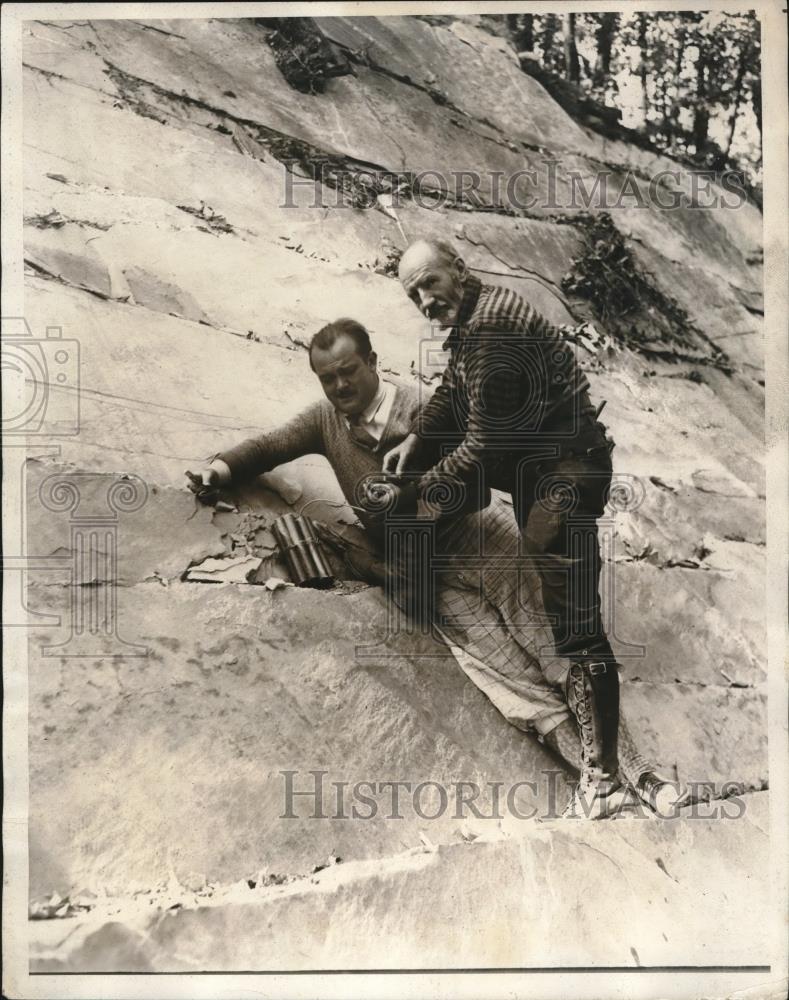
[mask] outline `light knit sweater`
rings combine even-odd
[[[227,464],[235,482],[251,479],[281,464],[309,454],[321,454],[328,459],[345,497],[350,504],[358,506],[361,499],[357,491],[360,483],[369,475],[381,471],[383,455],[405,438],[416,416],[419,400],[416,387],[397,379],[385,379],[395,385],[395,393],[387,424],[377,445],[373,448],[364,447],[352,438],[344,417],[325,398],[311,405],[289,421],[259,436],[248,439],[217,456]]]

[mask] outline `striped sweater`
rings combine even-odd
[[[440,385],[409,429],[425,441],[453,442],[457,446],[422,477],[419,490],[422,495],[443,478],[452,477],[468,485],[478,480],[483,469],[487,485],[509,492],[513,488],[512,473],[520,456],[550,455],[575,448],[605,444],[603,425],[594,422],[594,409],[588,396],[589,384],[576,362],[574,351],[557,330],[511,289],[482,284],[473,274],[468,276],[457,323],[443,345],[451,354]]]

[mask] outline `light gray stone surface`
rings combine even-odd
[[[248,970],[537,968],[548,965],[578,968],[695,965],[752,965],[764,963],[765,947],[760,918],[768,898],[759,867],[768,863],[767,836],[747,811],[758,795],[724,804],[731,818],[591,823],[530,824],[516,837],[420,849],[381,861],[335,865],[310,878],[283,886],[250,888],[246,882],[221,890],[165,896],[156,901],[172,907],[152,915],[145,894],[107,906],[85,918],[51,922],[34,946],[33,968],[39,971],[203,971],[210,955],[210,967],[230,971]]]

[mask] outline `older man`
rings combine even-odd
[[[490,486],[511,494],[525,549],[539,572],[545,611],[551,616],[556,652],[570,661],[566,684],[567,700],[577,720],[583,753],[581,793],[603,798],[617,787],[619,691],[618,668],[601,619],[599,591],[600,560],[596,521],[603,513],[612,473],[610,442],[590,400],[588,383],[562,336],[511,289],[481,284],[450,245],[443,242],[418,241],[405,250],[398,271],[404,290],[427,320],[450,332],[443,346],[451,352],[442,382],[420,413],[403,441],[385,456],[384,469],[400,472],[419,464],[427,444],[452,440],[456,445],[419,479],[418,493],[423,500],[444,479],[477,494]]]
[[[552,669],[558,678],[562,665],[539,661],[551,640],[537,613],[539,582],[510,558],[518,537],[508,507],[496,496],[484,511],[456,516],[441,523],[441,551],[455,555],[457,564],[442,574],[431,609],[445,641],[466,655],[459,657],[462,668],[512,724],[535,733],[577,770],[581,767],[581,745],[561,690],[549,677]],[[325,399],[307,408],[287,423],[222,453],[207,467],[192,474],[192,488],[237,484],[306,454],[323,454],[328,460],[349,503],[359,505],[359,485],[381,472],[383,454],[404,440],[418,413],[418,395],[414,386],[397,379],[384,380],[378,376],[377,359],[366,330],[352,319],[339,319],[314,335],[309,348],[310,364],[323,389]],[[657,801],[668,786],[657,777],[654,766],[638,753],[626,726],[621,722],[622,778],[653,807],[664,805]],[[478,554],[480,542],[491,565],[486,573],[467,570]],[[375,532],[379,525],[378,515],[361,510],[361,522]],[[370,561],[361,552],[361,560],[369,569]]]

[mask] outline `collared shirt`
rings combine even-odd
[[[418,416],[410,430],[421,438],[445,443],[454,435],[460,443],[421,478],[419,485],[420,496],[445,479],[455,479],[466,485],[476,484],[484,467],[488,473],[486,485],[510,490],[508,481],[517,456],[555,453],[583,439],[604,441],[603,432],[594,428],[594,410],[588,396],[589,383],[576,361],[572,346],[565,342],[560,333],[515,292],[507,288],[482,284],[474,275],[467,276],[457,322],[443,345],[451,354],[440,385]]]
[[[367,408],[353,421],[355,425],[361,428],[373,437],[379,443],[389,420],[395,394],[395,385],[379,377],[379,385],[375,396]],[[351,421],[347,415],[343,415],[346,426],[350,429]]]

